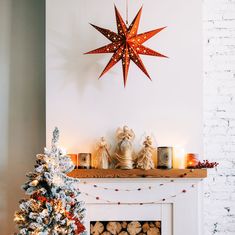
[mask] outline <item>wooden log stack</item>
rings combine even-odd
[[[92,221],[90,225],[90,234],[95,235],[161,235],[161,222],[159,221]]]

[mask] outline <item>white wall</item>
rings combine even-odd
[[[14,211],[18,208],[18,201],[25,196],[20,187],[26,180],[25,174],[32,169],[35,162],[35,154],[43,151],[45,143],[45,96],[44,89],[45,84],[44,75],[44,1],[20,0],[0,0],[0,27],[1,31],[0,36],[0,127],[1,131],[0,144],[0,235],[6,235],[13,234],[16,230],[13,220]]]
[[[204,217],[205,225],[205,235],[209,235],[213,234],[220,235],[235,235],[235,140],[235,2],[228,0],[204,0],[204,81],[204,148],[205,158],[210,160],[219,162],[219,166],[217,171],[213,170],[209,171],[209,177],[205,181]]]
[[[89,0],[72,0],[68,1],[64,0],[47,0],[46,40],[47,50],[47,91],[46,100],[47,106],[47,138],[56,124],[61,129],[62,135],[61,143],[70,151],[92,151],[93,141],[104,135],[109,139],[113,138],[116,127],[126,124],[133,128],[137,135],[136,143],[141,144],[140,140],[145,132],[154,133],[159,145],[182,145],[189,151],[202,153],[202,39],[201,2],[196,0],[159,1],[161,0],[129,1],[129,17],[131,21],[140,7],[144,5],[139,31],[142,32],[165,26],[168,27],[146,43],[150,47],[170,57],[170,59],[157,58],[148,56],[141,56],[153,80],[151,83],[136,66],[131,64],[127,86],[124,90],[120,63],[98,81],[98,77],[109,60],[110,55],[83,55],[83,53],[103,45],[108,42],[102,35],[90,26],[89,22],[116,31],[115,17],[113,2],[108,0],[93,1]],[[120,0],[114,0],[122,15],[125,15],[125,2]]]

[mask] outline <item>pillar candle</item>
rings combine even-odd
[[[173,152],[173,168],[178,169],[185,169],[185,152],[183,148],[178,147],[174,147]]]

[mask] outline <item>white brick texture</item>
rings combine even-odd
[[[213,161],[219,162],[219,166],[217,170],[209,170],[209,177],[205,180],[204,189],[204,235],[235,235],[235,0],[204,0],[203,3],[204,66],[204,158]]]

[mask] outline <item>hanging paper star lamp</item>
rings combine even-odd
[[[118,34],[110,30],[102,28],[92,24],[91,25],[102,34],[111,41],[111,43],[97,49],[90,51],[84,54],[113,53],[112,57],[101,74],[99,78],[112,68],[115,64],[122,60],[122,64],[124,85],[125,87],[127,81],[129,68],[130,64],[130,61],[132,61],[144,72],[147,77],[151,80],[151,79],[139,55],[140,54],[167,58],[168,57],[155,51],[149,48],[141,45],[146,41],[167,27],[160,28],[140,34],[137,34],[138,29],[141,15],[142,11],[142,6],[133,21],[129,27],[123,20],[115,5],[116,22],[117,24],[117,28]]]

